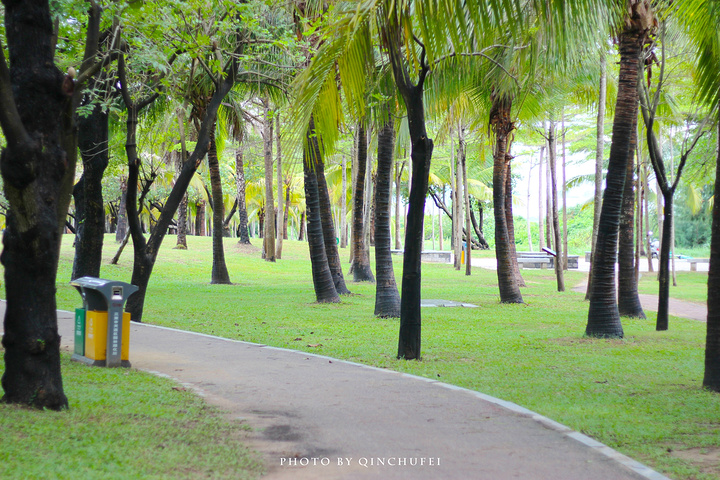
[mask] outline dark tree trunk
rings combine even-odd
[[[128,232],[127,211],[126,207],[127,195],[127,177],[121,175],[120,180],[120,187],[121,193],[120,204],[118,210],[118,216],[115,242],[122,242],[127,236]]]
[[[314,132],[314,123],[311,118],[310,125],[310,132],[312,132],[308,137],[308,146],[311,150],[311,158],[314,162],[314,173],[318,191],[319,211],[328,266],[332,276],[336,292],[340,295],[346,295],[351,293],[346,286],[342,270],[342,266],[337,247],[336,234],[333,222],[331,204],[324,171],[324,163],[320,149],[318,139]]]
[[[392,117],[378,133],[377,178],[377,183],[375,191],[375,254],[377,279],[375,309],[374,314],[379,317],[400,317],[400,298],[396,283],[391,252],[390,202],[392,186],[394,142],[395,135]]]
[[[630,155],[631,138],[638,113],[638,63],[646,36],[644,29],[634,23],[630,22],[620,34],[620,69],[611,147],[606,183],[599,223],[594,260],[592,266],[592,286],[586,334],[593,337],[622,338],[624,334],[620,319],[616,296],[615,267],[617,252],[621,207],[627,167]]]
[[[89,116],[78,118],[78,143],[83,162],[83,175],[73,191],[75,201],[78,226],[76,233],[75,250],[72,279],[86,276],[99,277],[102,260],[103,237],[105,230],[105,212],[102,191],[102,179],[109,160],[108,139],[109,131],[108,127],[109,115],[100,105],[96,105]],[[95,85],[99,86],[106,81],[103,77]]]
[[[307,145],[304,151],[303,165],[304,169],[304,186],[306,198],[307,232],[314,288],[318,303],[336,303],[340,302],[326,252],[320,209],[320,198],[316,173],[313,165],[316,161],[315,155],[319,153],[317,149],[316,136],[312,134],[314,130],[311,122],[307,134]]]
[[[200,198],[196,204],[195,230],[195,236],[206,236],[206,222],[205,218],[206,202]]]
[[[63,150],[60,119],[64,114],[71,93],[63,88],[64,82],[73,81],[63,76],[54,63],[53,25],[47,1],[5,2],[5,27],[10,66],[8,71],[4,54],[0,52],[0,120],[6,141],[0,160],[6,198],[9,204],[3,241],[4,248],[0,259],[4,267],[6,306],[3,339],[5,369],[1,382],[4,393],[1,401],[57,410],[67,408],[68,402],[63,390],[60,366],[60,337],[58,333],[55,292],[61,233],[64,228],[67,208],[63,209],[63,181],[67,173],[74,174],[74,165]]]
[[[708,309],[705,354],[705,368],[703,382],[704,387],[716,392],[720,392],[720,202],[714,202],[712,213],[711,248],[708,281],[708,288],[707,305]],[[716,198],[720,198],[720,111],[718,117],[717,140],[718,144],[716,166],[716,172],[714,193]]]
[[[353,258],[351,268],[353,275],[353,280],[356,282],[366,281],[371,282],[375,281],[370,265],[368,251],[365,244],[364,229],[364,207],[367,154],[367,139],[365,128],[361,125],[358,126],[357,174],[355,180],[354,196],[353,200],[352,253]]]
[[[478,210],[479,222],[476,218],[473,210],[470,208],[470,216],[473,227],[475,234],[478,239],[479,248],[483,250],[489,249],[489,246],[487,242],[484,237],[483,228],[483,209],[482,202],[478,201]]]
[[[405,65],[399,46],[390,44],[388,50],[390,57],[396,86],[404,99],[407,115],[411,147],[412,177],[409,199],[409,206],[406,223],[401,292],[401,316],[397,357],[409,360],[421,358],[421,256],[424,231],[424,218],[425,202],[428,190],[430,166],[434,144],[427,134],[425,122],[423,94],[424,84],[429,68],[424,62],[423,52],[417,83],[413,83]],[[391,34],[387,40],[395,38]]]
[[[218,86],[207,105],[206,111],[199,130],[197,142],[194,151],[183,164],[183,168],[178,176],[161,212],[155,230],[147,241],[141,231],[138,214],[137,189],[140,161],[138,155],[136,142],[137,112],[155,100],[156,95],[139,103],[133,103],[127,90],[123,88],[123,98],[128,111],[126,149],[128,160],[128,216],[134,251],[134,262],[131,282],[140,289],[128,299],[126,310],[131,313],[132,321],[142,321],[145,296],[155,262],[167,230],[188,187],[203,158],[207,153],[209,146],[210,131],[214,127],[218,109],[235,82],[235,73],[238,67],[236,57],[234,56],[225,69],[222,81],[218,81]],[[124,57],[120,56],[119,62],[120,84],[126,86]],[[238,46],[235,54],[239,53],[242,46]]]
[[[493,175],[493,197],[495,224],[495,242],[500,299],[501,303],[523,303],[513,263],[517,263],[514,253],[514,245],[511,241],[506,212],[507,178],[509,172],[508,137],[514,128],[513,123],[510,118],[512,100],[506,97],[495,96],[490,116],[490,123],[495,134],[495,145]]]
[[[298,241],[305,241],[306,225],[306,212],[302,212],[301,215],[299,226]]]
[[[211,284],[231,284],[230,279],[225,260],[223,241],[224,209],[223,195],[215,137],[215,125],[213,125],[210,130],[209,134],[208,165],[211,183],[212,195],[213,217],[213,227],[212,236],[213,256],[211,276]]]
[[[621,215],[619,229],[618,266],[618,310],[620,315],[630,317],[645,319],[645,315],[641,305],[638,293],[638,280],[635,268],[635,243],[634,239],[635,213],[635,191],[634,164],[633,160],[637,142],[637,121],[631,134],[629,157],[626,172],[626,179],[623,194]]]
[[[553,241],[556,252],[555,263],[554,261],[558,292],[565,292],[563,264],[563,252],[561,240],[559,221],[559,213],[557,183],[557,155],[556,124],[553,118],[549,121],[548,138],[549,149],[548,162],[548,166],[550,173],[551,202],[553,233]]]
[[[246,184],[244,171],[243,150],[239,147],[236,151],[236,179],[238,206],[239,224],[239,239],[238,243],[243,244],[250,244],[248,229],[248,215],[247,217],[245,186]]]
[[[659,284],[658,305],[656,328],[657,331],[669,330],[669,295],[670,273],[669,263],[670,259],[670,253],[672,248],[671,241],[671,236],[672,224],[674,220],[673,215],[673,203],[674,189],[669,191],[663,191],[663,195],[664,205],[663,226],[659,259],[659,269],[658,280]]]

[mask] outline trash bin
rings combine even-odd
[[[129,356],[129,332],[130,314],[124,311],[124,305],[128,298],[137,291],[138,287],[124,282],[101,279],[93,277],[81,277],[71,282],[81,295],[83,300],[83,309],[76,309],[75,322],[75,342],[73,360],[96,366],[119,367],[130,367]]]

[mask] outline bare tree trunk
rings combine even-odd
[[[275,232],[276,228],[274,199],[273,188],[273,165],[272,154],[273,132],[273,123],[269,106],[269,100],[263,99],[264,111],[263,136],[264,147],[265,181],[265,214],[263,243],[264,259],[270,262],[275,262],[276,258],[275,243]]]
[[[199,199],[196,205],[195,233],[196,236],[206,236],[206,230],[205,211],[206,205],[205,200]]]
[[[348,243],[347,222],[347,163],[345,155],[342,155],[341,165],[342,173],[342,185],[341,202],[340,225],[340,248],[346,248]]]
[[[544,243],[543,236],[544,238],[544,217],[545,213],[543,208],[544,204],[544,194],[543,179],[544,173],[543,169],[544,161],[544,154],[546,147],[544,144],[540,149],[539,157],[538,186],[539,189],[538,194],[538,245],[539,251],[543,251]]]
[[[603,175],[604,141],[604,125],[607,90],[606,52],[602,48],[600,61],[601,67],[601,72],[599,89],[598,110],[596,125],[596,153],[594,207],[593,226],[591,253],[591,266],[588,278],[588,285],[585,299],[589,301],[592,282],[592,265],[594,258],[600,218],[602,197]]]
[[[564,108],[563,108],[561,128],[562,130],[562,266],[563,270],[568,270],[568,245],[567,222],[567,189],[566,166],[566,133]]]
[[[122,242],[128,233],[127,212],[126,206],[127,188],[127,177],[121,175],[120,182],[121,198],[117,217],[116,242]]]
[[[238,235],[239,239],[238,243],[247,245],[251,244],[249,236],[248,225],[248,220],[246,204],[246,183],[244,169],[244,154],[242,144],[239,144],[235,153],[236,175],[236,192],[238,203],[238,210],[239,220]]]
[[[396,160],[395,167],[395,250],[402,250],[401,235],[401,225],[404,215],[401,215],[401,207],[400,202],[401,198],[400,193],[401,177],[404,166],[404,161],[401,166]]]
[[[470,202],[468,190],[467,162],[466,159],[466,145],[464,133],[465,131],[464,126],[461,125],[459,129],[459,157],[461,160],[464,192],[465,218],[466,241],[465,258],[465,272],[466,276],[471,275],[471,262],[472,240],[471,217]]]
[[[278,205],[277,210],[278,214],[277,229],[276,258],[280,260],[282,256],[283,238],[283,234],[282,221],[284,221],[283,206],[283,188],[282,165],[281,145],[280,124],[280,118],[279,113],[276,113],[276,124],[277,172]]]
[[[562,245],[560,237],[557,186],[556,159],[556,125],[555,121],[552,117],[549,122],[548,136],[549,152],[549,161],[548,165],[551,176],[552,215],[554,245],[556,249],[555,266],[555,270],[557,282],[557,289],[560,293],[565,291],[564,279],[563,258]]]

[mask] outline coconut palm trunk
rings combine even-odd
[[[264,107],[263,138],[264,165],[265,167],[265,211],[263,242],[263,257],[266,261],[275,262],[276,258],[275,239],[275,230],[276,226],[273,187],[273,163],[272,154],[273,132],[273,122],[271,116],[268,99],[263,100]]]
[[[512,99],[502,95],[494,95],[492,108],[490,116],[490,124],[495,135],[495,144],[493,174],[493,197],[495,224],[495,243],[500,300],[503,303],[523,303],[522,297],[515,272],[513,263],[517,261],[513,251],[514,247],[510,241],[506,211],[507,177],[509,173],[508,137],[514,128],[510,117],[512,104]]]
[[[208,167],[211,181],[213,220],[212,243],[212,257],[211,284],[229,284],[231,283],[225,259],[223,241],[224,206],[222,186],[219,167],[219,163],[215,138],[215,125],[210,129],[209,142],[209,147],[207,156],[208,160]]]
[[[641,305],[638,293],[638,280],[635,269],[635,251],[634,230],[635,220],[634,216],[635,206],[634,154],[636,150],[637,134],[631,136],[630,157],[627,166],[619,231],[618,266],[618,307],[620,315],[644,319],[645,315]],[[637,121],[633,131],[637,133]]]
[[[376,208],[375,254],[377,281],[375,307],[374,314],[379,317],[400,317],[400,298],[395,279],[391,251],[390,201],[392,187],[394,140],[395,133],[392,117],[378,133],[377,176],[377,184],[375,192]]]
[[[307,237],[310,254],[313,283],[317,302],[322,303],[336,303],[340,302],[333,277],[328,262],[326,251],[320,211],[320,203],[317,177],[314,165],[316,161],[315,155],[319,154],[318,142],[311,124],[308,129],[303,157],[304,185],[306,199]],[[301,225],[301,235],[303,230]]]
[[[627,166],[631,153],[631,139],[638,112],[638,77],[640,56],[646,39],[648,30],[652,24],[652,15],[646,2],[634,2],[619,39],[620,68],[610,157],[596,243],[596,253],[592,267],[593,276],[586,334],[593,337],[622,338],[624,334],[617,305],[615,274],[620,216]]]
[[[720,202],[715,201],[713,205],[712,216],[711,243],[710,259],[708,279],[708,290],[707,303],[708,309],[705,354],[703,386],[715,392],[720,392]],[[714,190],[715,198],[720,198],[720,112],[719,110],[717,134],[718,139],[715,186]]]
[[[550,174],[550,183],[551,199],[553,244],[555,248],[556,254],[554,263],[557,285],[557,289],[560,293],[565,291],[563,262],[563,253],[559,221],[559,211],[557,185],[557,151],[556,122],[552,117],[549,122],[548,135],[549,154],[548,157],[548,166]]]
[[[337,294],[342,295],[346,295],[351,293],[347,287],[345,282],[338,250],[336,232],[334,225],[332,213],[332,207],[324,171],[324,162],[317,137],[314,132],[314,123],[311,117],[310,124],[310,131],[313,132],[311,137],[308,142],[311,149],[315,178],[317,184],[321,223],[326,256]]]
[[[370,265],[367,248],[365,244],[364,227],[365,194],[367,154],[367,136],[364,126],[359,125],[357,136],[358,140],[357,157],[357,171],[355,181],[353,204],[352,249],[352,261],[351,270],[353,274],[353,280],[356,282],[366,281],[371,282],[375,281]]]
[[[246,203],[246,183],[244,169],[244,152],[241,144],[236,150],[235,154],[236,174],[236,192],[238,203],[238,214],[239,218],[238,235],[239,238],[238,243],[247,245],[251,244],[250,240],[248,226],[248,219]]]

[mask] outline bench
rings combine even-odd
[[[421,261],[425,262],[434,263],[452,263],[453,257],[453,252],[448,250],[438,251],[431,250],[427,251],[421,251]],[[391,254],[396,255],[404,255],[404,250],[391,249]]]
[[[519,268],[539,268],[543,269],[548,268],[552,268],[554,265],[554,259],[549,256],[536,256],[532,257],[526,256],[528,257],[518,257],[517,260]]]
[[[709,259],[689,259],[688,261],[690,264],[690,271],[697,271],[697,264],[700,263],[709,263]]]

